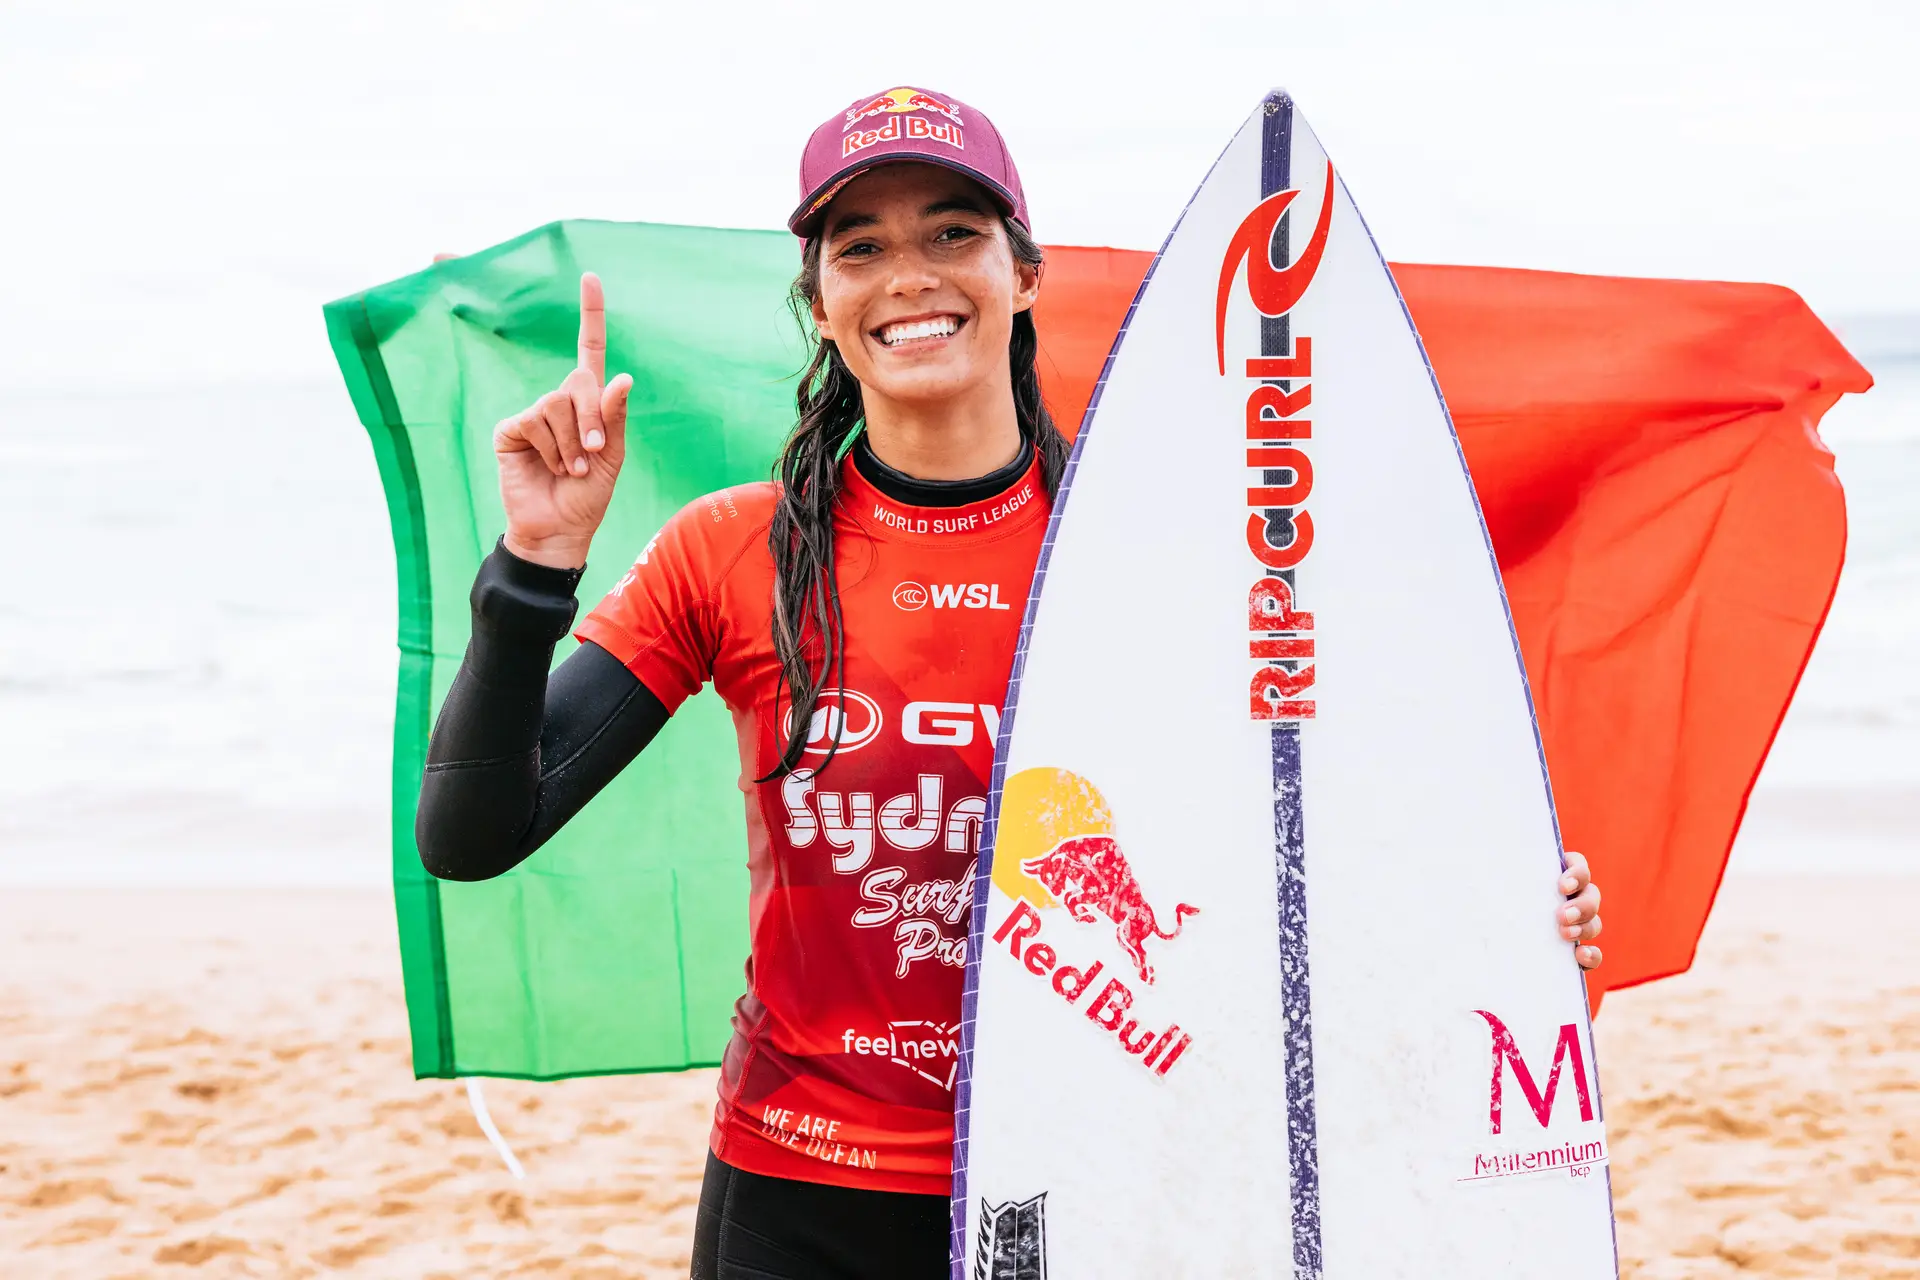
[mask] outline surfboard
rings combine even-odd
[[[1218,159],[1155,260],[1116,341],[1077,440],[1029,601],[1003,716],[971,926],[956,1116],[953,1280],[1114,1280],[1119,1277],[1615,1277],[1604,1119],[1582,978],[1554,923],[1561,849],[1539,737],[1499,573],[1446,408],[1392,277],[1337,172],[1288,95],[1264,99]]]

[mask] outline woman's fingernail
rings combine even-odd
[[[1571,907],[1564,908],[1561,914],[1564,921],[1570,924],[1577,922],[1580,918],[1580,913],[1578,907]]]
[[[576,457],[571,464],[571,469],[574,475],[579,476],[583,476],[587,473],[588,467],[588,461],[583,457]]]
[[[1563,877],[1560,885],[1564,894],[1570,895],[1577,891],[1578,885],[1577,879],[1570,875]]]
[[[604,443],[604,435],[598,430],[590,430],[585,437],[585,446],[590,449],[599,449]]]
[[[1570,941],[1575,940],[1579,937],[1580,930],[1578,926],[1570,926],[1568,927],[1563,927],[1561,931],[1564,938]]]

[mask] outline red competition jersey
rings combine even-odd
[[[836,563],[845,622],[844,701],[828,691],[813,718],[807,759],[823,761],[834,718],[842,718],[838,753],[817,779],[809,767],[756,784],[777,762],[775,703],[780,671],[771,640],[773,569],[767,536],[778,490],[766,483],[727,489],[694,502],[675,515],[576,633],[616,655],[671,711],[710,679],[735,717],[749,843],[751,952],[720,1082],[711,1150],[731,1165],[757,1174],[880,1190],[949,1195],[962,985],[974,871],[999,718],[1023,610],[1050,508],[1036,462],[1010,490],[969,506],[935,508],[901,505],[882,495],[848,460],[836,512]]]

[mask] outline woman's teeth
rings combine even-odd
[[[940,316],[932,319],[884,326],[879,333],[883,345],[891,346],[914,340],[947,336],[957,331],[959,324],[958,318],[953,316]]]

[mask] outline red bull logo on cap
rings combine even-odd
[[[940,142],[959,150],[965,149],[960,112],[955,106],[923,91],[900,86],[847,110],[840,153],[843,159],[878,144],[906,139]],[[869,128],[857,128],[863,121],[885,116],[885,122]]]
[[[880,143],[898,141],[903,138],[939,142],[960,150],[965,150],[964,135],[960,127],[948,121],[931,120],[917,115],[891,117],[879,127],[851,132],[842,137],[842,153],[843,158]]]
[[[1140,983],[1151,986],[1156,974],[1146,952],[1149,944],[1163,945],[1179,937],[1186,920],[1200,910],[1184,902],[1173,905],[1169,929],[1144,892],[1115,830],[1110,806],[1097,787],[1083,777],[1064,769],[1034,768],[1009,777],[1002,790],[992,881],[1014,904],[990,937],[994,946],[1005,946],[1030,974],[1048,980],[1055,993],[1155,1074],[1164,1077],[1194,1041],[1175,1021],[1163,1028],[1134,1010],[1138,995],[1121,976],[1101,977],[1108,963],[1096,958],[1085,964],[1068,952],[1086,944],[1070,926],[1042,940],[1053,912],[1063,906],[1069,919],[1084,924],[1111,923],[1116,945]]]
[[[852,128],[863,120],[882,114],[900,114],[924,111],[942,115],[955,126],[963,123],[958,109],[953,105],[923,91],[907,87],[897,87],[853,107],[846,111],[843,132]]]

